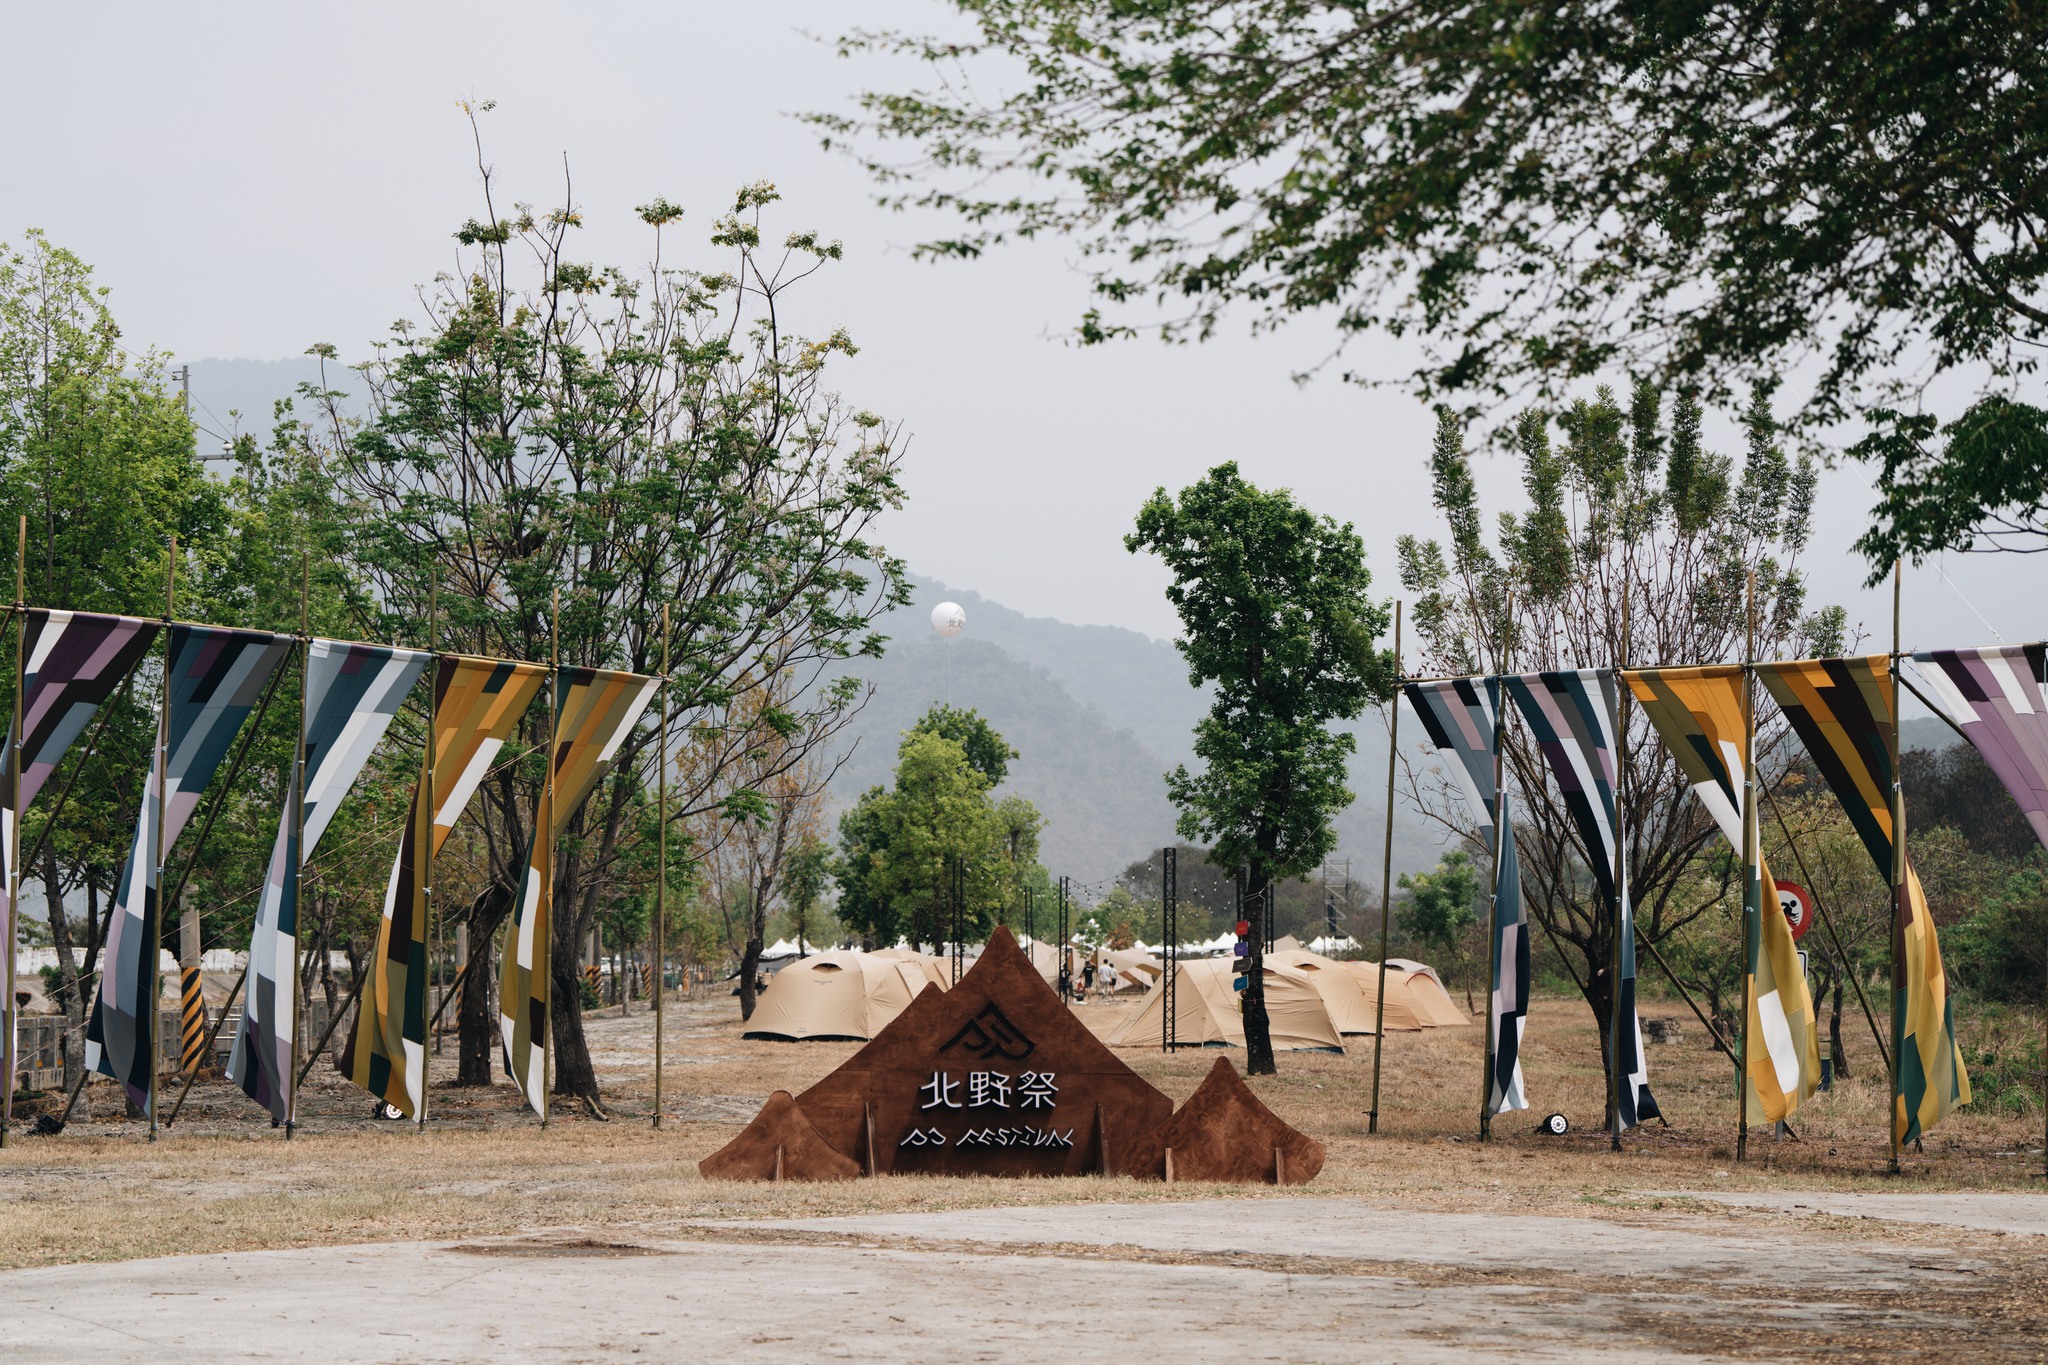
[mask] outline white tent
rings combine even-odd
[[[1177,1044],[1244,1046],[1243,1020],[1237,994],[1232,987],[1232,963],[1222,958],[1178,962],[1175,971],[1175,1035]],[[1343,1051],[1343,1041],[1314,982],[1307,973],[1269,961],[1262,974],[1273,1045],[1278,1050]],[[1155,1048],[1162,1046],[1165,990],[1163,981],[1155,983],[1129,1019],[1106,1039],[1112,1047]]]
[[[791,963],[772,978],[744,1032],[744,1038],[790,1041],[819,1040],[867,1040],[896,1018],[924,988],[944,988],[932,981],[920,964],[851,950],[816,954]]]
[[[1352,936],[1334,937],[1325,936],[1313,939],[1308,946],[1311,951],[1329,956],[1341,952],[1358,950],[1361,946]]]

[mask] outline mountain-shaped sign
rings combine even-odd
[[[1081,1023],[1035,970],[1008,930],[998,927],[976,964],[948,991],[929,986],[890,1024],[830,1075],[795,1099],[817,1134],[872,1173],[909,1172],[1011,1176],[1107,1173],[1157,1178],[1145,1159],[1146,1139],[1172,1115],[1171,1099],[1136,1074]]]

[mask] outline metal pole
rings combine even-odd
[[[1742,855],[1744,883],[1743,914],[1743,1015],[1739,1027],[1735,1095],[1738,1113],[1737,1162],[1746,1161],[1748,1136],[1746,1104],[1748,1051],[1751,1040],[1750,1018],[1754,1003],[1756,956],[1760,935],[1760,904],[1752,906],[1748,887],[1757,876],[1757,844],[1760,834],[1756,809],[1753,678],[1756,646],[1755,572],[1749,572],[1745,583],[1746,624],[1742,703],[1744,731],[1744,766]]]
[[[177,536],[170,536],[165,611],[165,671],[159,706],[159,727],[155,757],[157,807],[154,855],[154,873],[159,895],[163,894],[166,851],[163,846],[167,789],[168,731],[174,643],[171,628],[174,615],[177,556]],[[147,1012],[149,1045],[147,1101],[150,1121],[148,1140],[153,1143],[158,1138],[158,1074],[160,1059],[161,1027],[159,1003],[161,961],[161,924],[167,907],[159,901],[157,913],[142,946],[149,962],[148,988],[143,1005]]]
[[[655,897],[654,949],[655,969],[654,994],[654,1099],[652,1125],[657,1131],[661,1125],[663,1097],[663,1043],[665,979],[665,947],[668,804],[668,755],[667,744],[670,721],[670,695],[668,679],[670,640],[670,609],[665,603],[661,615],[661,667],[663,678],[657,760],[657,881]]]
[[[1059,992],[1063,1000],[1072,1000],[1072,984],[1068,951],[1069,927],[1069,876],[1062,875],[1058,884],[1058,934],[1056,966],[1056,979],[1059,984]]]
[[[1898,680],[1901,626],[1902,563],[1895,558],[1892,656],[1890,662],[1892,723],[1888,742],[1891,782],[1892,888],[1893,1034],[1887,1107],[1890,1153],[1889,1172],[1896,1175],[1900,1169],[1899,1121],[1901,1052],[1903,1045],[1904,942],[1901,927],[1907,857],[1903,789],[1899,772],[1898,726],[1900,717]]]
[[[1627,665],[1630,650],[1632,561],[1625,556],[1622,590],[1621,646],[1615,681],[1616,768],[1612,828],[1614,847],[1612,873],[1614,889],[1613,922],[1609,989],[1610,993],[1609,1056],[1611,1121],[1610,1150],[1618,1154],[1622,1149],[1621,1092],[1625,1081],[1622,1069],[1621,968],[1625,933],[1633,933],[1633,916],[1623,916],[1627,895],[1624,785],[1628,770],[1626,707],[1629,693],[1618,674]]]
[[[1393,810],[1398,750],[1399,687],[1402,644],[1402,602],[1396,599],[1394,617],[1394,663],[1396,675],[1395,695],[1389,706],[1389,754],[1382,878],[1381,923],[1372,1088],[1368,1128],[1369,1134],[1378,1133],[1385,1014],[1384,1005],[1392,880]]]
[[[1177,848],[1170,843],[1162,851],[1162,944],[1165,972],[1162,988],[1162,1050],[1169,1054],[1177,1047],[1176,989],[1175,981],[1178,935]]]
[[[300,911],[303,899],[305,766],[310,660],[309,607],[310,581],[310,554],[302,551],[302,586],[299,637],[301,660],[301,692],[295,754],[292,805],[294,827],[292,857],[294,927],[293,932],[291,991],[292,1006],[288,1023],[291,1040],[291,1075],[295,1076],[300,1058],[300,1021],[303,1009],[301,963]],[[297,1087],[294,1083],[286,1098],[285,1138],[288,1142],[296,1129]]]
[[[437,675],[430,689],[426,732],[423,745],[421,791],[424,820],[424,847],[415,847],[416,865],[421,868],[422,902],[430,926],[434,910],[434,891],[433,882],[436,850],[435,789],[439,680]],[[450,997],[445,995],[422,1041],[420,1097],[415,1131],[423,1135],[428,1115],[431,1047],[426,1046]],[[433,656],[436,645],[439,571],[438,567],[429,585],[429,607],[426,633],[428,653]],[[440,672],[438,659],[432,659],[436,674]],[[419,826],[416,820],[414,834],[418,838]]]
[[[17,572],[13,611],[15,627],[15,671],[12,715],[6,764],[10,787],[6,803],[7,905],[4,980],[4,997],[0,997],[0,1023],[5,1025],[0,1037],[0,1085],[5,1085],[5,1093],[0,1095],[0,1151],[9,1145],[12,1095],[16,1085],[16,1037],[18,1026],[15,992],[17,972],[15,927],[19,918],[20,880],[19,858],[22,815],[20,808],[23,708],[22,690],[25,684],[25,565],[27,518],[23,513],[18,525]]]
[[[554,1046],[552,1023],[555,986],[552,973],[554,932],[553,887],[555,860],[554,780],[556,756],[559,746],[560,692],[559,619],[559,588],[551,595],[550,652],[550,739],[544,773],[543,801],[539,809],[544,812],[544,827],[536,829],[535,836],[546,840],[547,856],[545,860],[548,884],[538,889],[550,906],[546,936],[536,935],[537,943],[547,992],[544,1004],[543,1061],[543,1084],[541,1088],[541,1126],[544,1131],[548,1123],[553,1074],[552,1061]]]

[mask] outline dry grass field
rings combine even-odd
[[[428,1129],[371,1120],[367,1098],[320,1067],[307,1087],[303,1129],[289,1142],[237,1091],[218,1081],[201,1081],[177,1126],[149,1145],[142,1125],[120,1119],[114,1088],[94,1085],[93,1117],[51,1137],[17,1137],[0,1159],[0,1267],[375,1241],[452,1239],[572,1228],[588,1234],[689,1237],[691,1221],[1097,1201],[1180,1200],[1218,1194],[1217,1188],[1090,1179],[1007,1182],[908,1177],[824,1186],[711,1184],[699,1179],[695,1163],[733,1136],[775,1088],[803,1089],[855,1050],[855,1043],[777,1044],[742,1040],[735,1001],[721,996],[669,1007],[664,1126],[652,1130],[652,1017],[607,1010],[589,1026],[612,1117],[604,1122],[564,1110],[543,1132],[506,1085],[474,1091],[435,1084]],[[1531,1011],[1524,1058],[1533,1111],[1503,1117],[1491,1145],[1476,1142],[1480,1028],[1387,1035],[1379,1136],[1368,1136],[1373,1040],[1357,1039],[1348,1054],[1282,1053],[1278,1075],[1254,1083],[1272,1109],[1329,1146],[1326,1170],[1307,1190],[1233,1189],[1230,1193],[1280,1199],[1332,1195],[1396,1197],[1411,1208],[1613,1217],[1618,1207],[1657,1207],[1654,1190],[2041,1190],[2039,1118],[1958,1111],[1888,1178],[1882,1117],[1884,1080],[1867,1034],[1850,1040],[1857,1075],[1809,1104],[1793,1141],[1754,1134],[1748,1163],[1735,1163],[1731,1072],[1687,1014],[1681,1041],[1649,1049],[1650,1081],[1670,1121],[1629,1135],[1617,1156],[1600,1130],[1601,1076],[1591,1016],[1577,1000],[1549,999]],[[1217,1054],[1127,1051],[1127,1062],[1178,1101],[1190,1094]],[[1133,1004],[1090,1002],[1078,1014],[1105,1034]],[[1535,1117],[1554,1109],[1569,1115],[1575,1130],[1563,1139],[1534,1134]],[[1683,1006],[1646,1011],[1679,1017]]]

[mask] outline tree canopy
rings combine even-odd
[[[1351,526],[1310,512],[1285,491],[1262,491],[1243,479],[1235,463],[1225,463],[1175,497],[1162,487],[1141,508],[1125,547],[1157,554],[1174,577],[1166,592],[1183,625],[1176,646],[1188,663],[1191,686],[1216,686],[1215,704],[1196,726],[1194,750],[1204,767],[1192,775],[1184,764],[1167,775],[1168,794],[1180,811],[1176,829],[1183,838],[1209,844],[1213,862],[1246,871],[1249,891],[1268,896],[1271,883],[1311,871],[1336,847],[1331,818],[1353,799],[1343,782],[1355,739],[1330,727],[1358,716],[1371,699],[1391,695],[1397,669],[1389,653],[1372,644],[1388,625],[1388,608],[1371,600],[1363,545]],[[1246,1004],[1248,1069],[1270,1073],[1272,1063],[1256,957]]]
[[[1172,336],[1207,335],[1234,306],[1270,325],[1300,312],[1327,318],[1344,338],[1377,331],[1407,339],[1418,358],[1407,379],[1427,395],[1498,394],[1626,367],[1696,384],[1711,403],[1770,369],[1809,359],[1819,372],[1804,419],[1827,423],[1855,411],[1860,387],[1924,346],[1935,370],[1978,364],[2029,370],[2048,329],[2048,9],[1990,0],[1913,7],[1868,0],[1775,0],[1774,4],[1486,0],[1409,4],[1291,0],[953,0],[966,29],[943,35],[853,33],[841,51],[911,57],[932,69],[931,84],[867,92],[857,111],[812,114],[830,144],[851,146],[892,202],[950,211],[962,230],[924,243],[927,255],[976,256],[1002,240],[1066,233],[1080,242],[1098,300],[1078,329],[1090,341],[1154,324]]]

